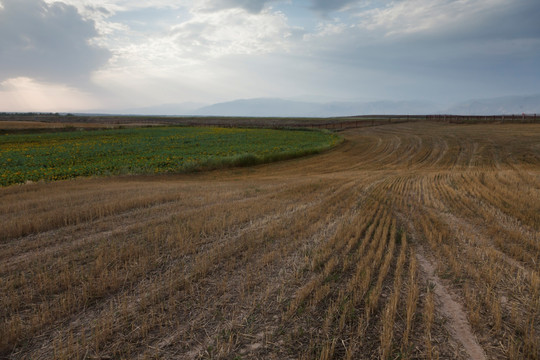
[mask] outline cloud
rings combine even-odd
[[[359,0],[334,0],[330,1],[326,0],[312,0],[312,4],[311,8],[316,11],[322,13],[328,13],[333,11],[337,11],[341,10],[345,8],[349,5],[359,3]]]
[[[0,12],[0,80],[21,77],[32,78],[41,81],[74,84],[82,82],[87,82],[91,73],[105,64],[111,55],[109,51],[93,45],[92,41],[98,34],[92,21],[83,19],[75,7],[59,2],[48,4],[41,0],[0,0],[2,4]]]
[[[377,31],[387,36],[427,33],[431,36],[472,36],[476,38],[480,35],[485,36],[511,36],[532,35],[537,37],[540,33],[540,28],[537,20],[540,15],[540,3],[536,0],[523,0],[518,2],[511,0],[470,0],[466,1],[444,0],[435,1],[429,0],[402,0],[400,1],[391,1],[384,6],[361,10],[354,15],[360,19],[359,26],[370,31]]]
[[[191,19],[173,27],[171,31],[179,47],[180,55],[190,57],[216,57],[234,54],[256,54],[267,53],[284,49],[287,47],[288,38],[292,35],[292,31],[288,25],[286,16],[282,13],[265,10],[259,13],[251,13],[239,8],[234,8],[215,12],[194,12]]]
[[[194,1],[188,0],[139,0],[135,1],[131,0],[87,0],[83,1],[79,0],[62,0],[63,3],[77,7],[80,12],[86,8],[94,9],[98,8],[105,9],[109,12],[126,11],[148,8],[177,8],[186,6]],[[59,0],[43,0],[47,3],[51,4],[56,2]]]
[[[284,0],[196,0],[140,0],[136,1],[128,0],[87,0],[83,2],[79,0],[62,0],[65,2],[73,5],[77,7],[81,10],[87,7],[95,8],[99,7],[104,8],[113,13],[117,12],[137,10],[137,9],[162,8],[177,9],[182,7],[194,10],[211,12],[229,9],[242,9],[252,13],[259,13],[269,4],[273,2],[278,2]],[[51,3],[57,0],[44,0]]]
[[[243,9],[251,13],[260,13],[265,7],[269,3],[276,1],[277,0],[207,0],[202,2],[201,1],[202,5],[198,5],[203,9],[209,11],[217,11],[227,9]]]
[[[114,106],[138,106],[180,101],[214,102],[243,97],[279,97],[306,94],[352,98],[386,99],[421,98],[444,101],[453,94],[457,101],[464,97],[495,96],[517,93],[538,92],[540,52],[540,1],[533,0],[199,0],[0,0],[0,92],[3,79],[19,78],[16,82],[4,81],[4,88],[16,94],[35,94],[26,89],[34,88],[46,95],[52,82],[69,85],[53,93],[64,95],[91,76],[94,98]]]
[[[356,9],[353,17],[344,21],[327,22],[317,28],[314,36],[305,36],[306,47],[324,52],[334,51],[338,59],[347,53],[347,58],[358,63],[380,65],[380,61],[372,60],[376,57],[383,59],[383,63],[394,63],[398,68],[401,60],[409,58],[419,64],[437,59],[444,64],[447,60],[464,59],[479,55],[484,58],[495,55],[509,57],[526,54],[538,59],[540,36],[540,28],[537,20],[540,16],[540,3],[536,0],[525,0],[518,2],[511,0],[470,0],[466,1],[444,0],[437,1],[427,0],[403,0],[389,2],[385,6],[361,10]],[[501,59],[492,58],[488,63],[494,63]]]
[[[540,49],[540,28],[538,24],[540,4],[537,0],[470,0],[466,1],[442,0],[403,0],[387,2],[383,6],[368,8],[355,7],[352,3],[343,9],[342,19],[323,22],[310,34],[303,37],[304,42],[291,52],[295,54],[307,54],[300,62],[320,65],[319,77],[324,72],[335,71],[335,77],[341,79],[344,87],[350,82],[344,74],[357,74],[357,93],[369,88],[380,97],[401,98],[415,97],[443,101],[483,95],[492,96],[503,94],[538,92]],[[377,74],[381,80],[377,81],[370,74]]]

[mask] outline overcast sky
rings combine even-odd
[[[196,102],[205,104],[244,98],[273,97],[298,99],[343,100],[426,100],[445,104],[469,99],[540,93],[540,0],[532,0],[197,0],[0,0],[0,111],[73,111],[132,108],[170,103]]]

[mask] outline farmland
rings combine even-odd
[[[91,178],[11,186],[0,188],[0,358],[38,358],[321,359],[403,358],[408,359],[534,359],[540,358],[540,126],[536,124],[455,124],[415,122],[346,130],[343,144],[319,155],[263,165],[186,174],[170,174]]]
[[[186,172],[204,168],[217,168],[232,165],[239,165],[259,163],[313,153],[332,147],[339,141],[339,136],[313,131],[281,131],[265,129],[242,129],[171,127],[88,131],[77,131],[60,133],[20,134],[0,136],[0,185],[8,185],[28,181],[65,179],[80,176],[145,173]]]

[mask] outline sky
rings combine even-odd
[[[444,104],[471,99],[540,93],[540,0],[233,0],[0,0],[0,111],[39,111],[68,112],[124,109],[178,103],[210,104],[238,99],[261,98],[276,98],[327,101],[421,100]]]

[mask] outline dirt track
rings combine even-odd
[[[417,123],[348,130],[343,145],[322,155],[256,167],[178,176],[143,176],[88,179],[0,188],[0,356],[11,358],[117,358],[121,357],[200,358],[318,359],[392,357],[399,355],[410,358],[477,358],[479,344],[488,358],[539,358],[540,335],[540,125],[456,125]],[[463,335],[449,316],[445,296],[449,295],[474,336],[472,345],[463,343]],[[432,274],[414,260],[420,251],[436,269]]]

